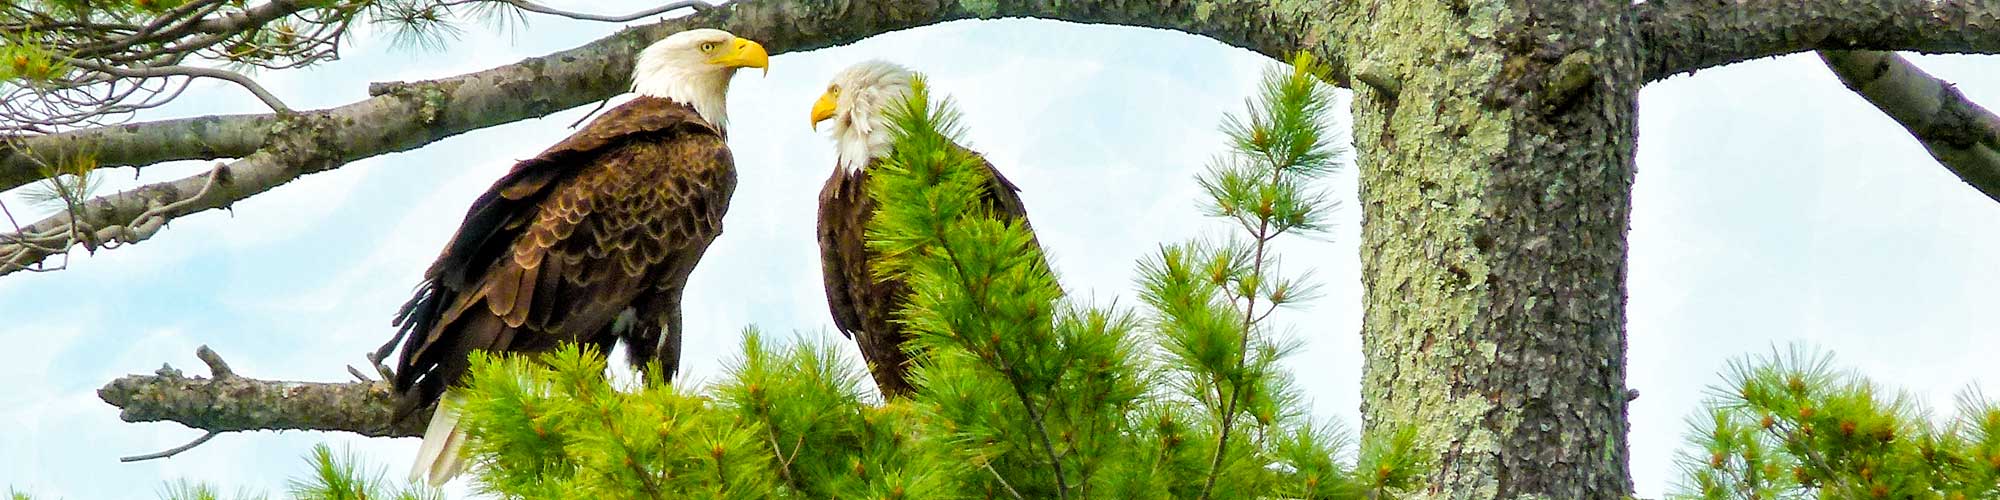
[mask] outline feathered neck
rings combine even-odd
[[[726,95],[733,71],[719,71],[706,65],[697,65],[691,68],[674,60],[658,56],[650,51],[641,54],[633,74],[633,91],[643,95],[667,99],[692,107],[699,116],[720,130],[727,127]]]
[[[856,121],[836,123],[833,129],[833,136],[836,146],[840,168],[851,173],[858,171],[875,159],[889,154],[893,139],[889,131],[890,127],[886,117],[876,112]]]
[[[837,112],[832,120],[831,135],[836,145],[839,166],[850,173],[860,170],[875,159],[889,155],[893,141],[892,128],[888,114],[891,108],[906,99],[911,86],[912,73],[902,67],[877,61],[870,61],[851,68],[835,78],[835,83],[841,85],[842,92],[837,99]]]

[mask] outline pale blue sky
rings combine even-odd
[[[1809,54],[1716,68],[1654,84],[1642,94],[1640,161],[1631,236],[1629,385],[1644,393],[1631,407],[1633,467],[1639,494],[1657,497],[1677,475],[1671,460],[1691,411],[1729,359],[1798,340],[1831,349],[1842,362],[1948,409],[1954,393],[1974,382],[1996,385],[1991,312],[2000,298],[2000,206],[1956,180],[1888,119],[1846,90]],[[93,391],[118,375],[149,372],[163,362],[200,373],[194,346],[210,344],[247,377],[329,381],[348,379],[344,369],[389,336],[388,319],[478,193],[510,165],[566,135],[587,107],[462,135],[425,147],[306,177],[224,211],[186,217],[144,244],[74,260],[69,271],[0,277],[0,381],[0,483],[58,498],[149,498],[162,480],[184,477],[275,492],[304,469],[301,458],[314,442],[346,443],[400,478],[418,441],[323,433],[227,434],[173,459],[121,465],[115,458],[173,447],[201,434],[174,424],[125,424]],[[1197,214],[1192,175],[1224,147],[1216,127],[1224,112],[1237,111],[1270,59],[1177,32],[1034,21],[959,22],[878,36],[851,46],[774,57],[769,78],[741,75],[731,91],[732,139],[741,179],[724,231],[692,278],[687,306],[689,374],[711,379],[747,324],[774,334],[831,337],[812,232],[814,198],[834,161],[828,142],[805,127],[807,109],[834,71],[865,58],[885,58],[927,73],[961,104],[971,143],[1016,181],[1067,288],[1094,299],[1132,304],[1133,262],[1156,246],[1221,229]],[[469,25],[463,42],[443,54],[386,50],[384,40],[368,36],[346,49],[346,59],[311,70],[263,75],[266,84],[296,108],[331,107],[364,98],[367,82],[443,77],[505,64],[601,38],[614,26],[541,19],[511,36]],[[1359,341],[1358,211],[1343,207],[1330,242],[1295,240],[1281,246],[1290,269],[1313,269],[1328,293],[1312,305],[1276,316],[1307,344],[1291,363],[1318,416],[1358,423]],[[2000,58],[1924,56],[1918,62],[1983,103],[2000,105]],[[236,88],[204,84],[179,103],[143,119],[259,110]],[[197,173],[206,164],[187,163],[109,175],[112,190]],[[1351,207],[1355,181],[1351,168],[1334,177],[1330,188]]]

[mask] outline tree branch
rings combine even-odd
[[[184,215],[226,206],[308,174],[332,169],[362,158],[409,150],[464,132],[543,115],[611,97],[626,90],[633,57],[650,42],[692,27],[718,27],[761,42],[772,54],[829,47],[896,30],[969,18],[1032,17],[1079,22],[1149,26],[1203,35],[1278,57],[1303,49],[1328,62],[1333,75],[1345,75],[1344,54],[1333,46],[1332,21],[1343,4],[1274,6],[1255,0],[1146,4],[1109,0],[1090,0],[1051,4],[1037,0],[999,0],[974,10],[961,3],[855,0],[835,8],[815,0],[752,0],[702,10],[692,15],[625,30],[583,46],[486,71],[445,79],[385,86],[386,93],[347,106],[292,114],[247,115],[221,118],[236,123],[266,121],[263,146],[226,167],[232,181],[199,200],[181,205],[209,184],[205,174],[91,199],[81,213],[53,215],[12,234],[0,233],[0,276],[18,271],[56,253],[21,244],[24,240],[68,234],[90,235],[135,223],[146,211],[163,206],[181,206],[164,213],[160,225]],[[108,137],[164,137],[164,141],[184,141],[158,132],[188,123],[159,122],[118,127],[136,132],[121,134],[98,129],[54,136],[74,150],[96,151],[93,141]],[[149,147],[131,144],[127,160],[207,155],[208,151],[184,145],[155,144]],[[0,152],[0,183],[39,176],[23,174],[10,157],[35,151]],[[113,233],[113,240],[132,244],[151,232]],[[232,137],[250,140],[252,132],[237,132]]]
[[[684,8],[692,8],[699,9],[710,5],[700,0],[683,0],[664,4],[656,7],[633,13],[619,16],[611,16],[565,11],[548,7],[526,0],[502,0],[507,4],[517,7],[525,11],[582,20],[608,22],[625,22]]]
[[[417,417],[392,425],[395,395],[380,383],[318,383],[251,379],[231,373],[219,357],[203,345],[196,354],[212,369],[211,377],[188,377],[170,366],[163,366],[152,375],[131,375],[114,380],[97,391],[102,400],[121,409],[120,418],[128,422],[170,421],[213,433],[262,430],[304,430],[345,431],[372,437],[397,437],[420,436],[426,422]]]
[[[133,456],[121,457],[118,461],[126,463],[166,458],[174,456],[205,443],[221,433],[217,431],[208,431],[201,436],[190,442],[170,449],[159,452]]]
[[[2000,201],[2000,117],[1970,101],[1950,83],[1931,76],[1894,53],[1874,51],[1821,51],[1820,56],[1843,83],[1902,125],[1924,145],[1931,155],[1965,182],[1995,201]]]
[[[85,60],[71,59],[71,65],[114,76],[144,78],[171,76],[203,77],[227,81],[238,85],[251,93],[272,110],[282,113],[291,110],[280,99],[249,77],[241,73],[212,68],[173,65],[165,66],[133,67],[132,68],[102,65]]]
[[[170,77],[201,77],[227,80],[247,89],[276,111],[287,111],[279,99],[247,76],[225,69],[178,66],[190,57],[213,62],[224,61],[275,70],[298,67],[335,58],[342,37],[361,10],[362,4],[271,0],[247,7],[241,0],[191,0],[164,11],[118,12],[69,11],[45,13],[25,9],[0,15],[0,30],[23,34],[17,42],[61,63],[57,72],[0,83],[0,90],[8,90],[7,106],[0,106],[0,130],[56,131],[123,121],[137,110],[156,106],[177,97],[187,78],[169,84]]]
[[[1642,59],[1645,81],[1747,60],[1812,50],[1831,49],[1905,50],[1929,52],[2000,53],[2000,0],[1761,0],[1755,1],[1653,0],[1634,5],[1629,16],[1644,48]]]
[[[93,154],[99,167],[141,167],[167,161],[239,158],[250,155],[263,146],[272,127],[278,120],[276,114],[207,116],[98,128],[56,134],[19,137],[0,143],[0,192],[42,179],[39,159],[64,158],[86,153]]]
[[[194,30],[205,33],[230,33],[262,25],[309,8],[309,3],[296,0],[271,0],[264,3],[235,12],[226,13],[220,16],[203,19],[193,25]]]

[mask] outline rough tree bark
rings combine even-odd
[[[1329,61],[1355,83],[1355,131],[1362,173],[1366,433],[1413,425],[1433,459],[1430,495],[1451,498],[1618,498],[1630,491],[1626,438],[1625,329],[1626,230],[1634,166],[1636,95],[1645,82],[1710,66],[1785,53],[1822,49],[2000,52],[2000,1],[1784,0],[1779,2],[1488,0],[1085,1],[1053,4],[1030,0],[943,2],[853,1],[836,13],[816,2],[752,0],[694,18],[663,23],[594,43],[590,63],[618,67],[642,41],[694,24],[721,26],[764,41],[777,51],[824,47],[891,30],[960,18],[1022,16],[1158,27],[1205,35],[1275,57],[1302,48]],[[585,102],[611,94],[622,80],[601,74],[562,90]],[[553,55],[538,62],[544,72],[572,61]],[[453,112],[458,91],[446,89],[441,109]],[[516,94],[550,99],[524,87]]]
[[[1627,468],[1624,308],[1627,215],[1633,170],[1639,46],[1618,21],[1618,3],[1518,2],[1431,3],[1378,0],[1371,22],[1354,31],[1347,52],[1357,72],[1355,137],[1361,154],[1362,245],[1365,433],[1415,425],[1438,456],[1430,491],[1456,498],[1615,498],[1631,490]]]
[[[120,418],[128,422],[174,421],[193,428],[216,432],[267,430],[314,430],[351,432],[372,437],[421,437],[426,421],[392,421],[395,396],[385,382],[367,380],[345,383],[296,382],[253,379],[236,374],[215,352],[203,345],[196,354],[210,370],[210,377],[188,377],[179,370],[165,364],[151,375],[131,375],[112,381],[98,391],[100,399],[121,409]]]

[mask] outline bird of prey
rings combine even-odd
[[[717,29],[697,29],[677,33],[647,47],[638,55],[632,74],[633,99],[604,113],[579,131],[534,157],[518,163],[472,204],[461,225],[394,320],[402,344],[392,383],[400,398],[398,420],[436,403],[411,476],[439,485],[463,470],[459,452],[463,442],[453,388],[468,370],[470,352],[531,353],[551,351],[564,343],[578,343],[605,352],[622,339],[631,363],[645,370],[655,360],[667,378],[677,369],[682,331],[681,300],[686,279],[718,234],[737,180],[731,153],[725,142],[725,93],[737,68],[767,68],[768,54],[760,44]]]
[[[894,321],[896,310],[905,304],[909,290],[904,281],[893,277],[879,279],[870,269],[879,256],[865,245],[866,228],[877,207],[866,191],[872,164],[893,153],[893,133],[888,113],[907,99],[915,73],[899,65],[872,59],[853,65],[837,74],[813,106],[810,117],[814,128],[829,120],[838,162],[820,192],[817,232],[821,253],[824,286],[832,316],[839,331],[856,341],[878,387],[885,396],[904,396],[914,390],[907,378],[910,360],[902,345],[911,335]],[[1027,214],[1016,187],[988,162],[980,161],[989,178],[984,200],[995,215],[1025,219]]]

